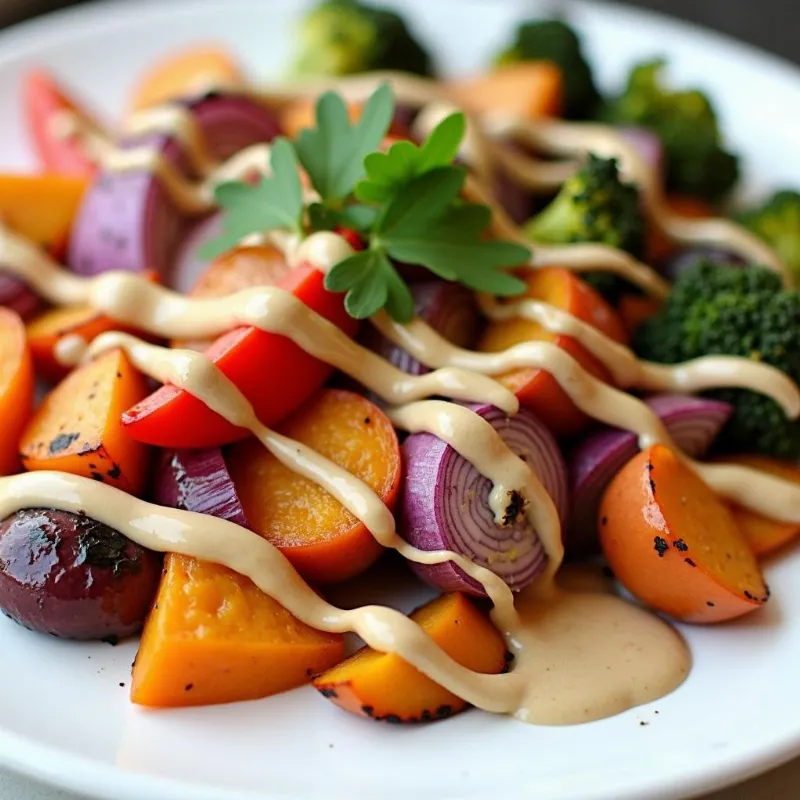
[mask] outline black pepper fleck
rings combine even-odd
[[[364,424],[369,425],[371,422],[371,418],[368,416],[364,418]]]
[[[679,539],[674,542],[674,547],[678,550],[682,552],[686,552],[689,548],[687,544],[685,543],[683,539]]]
[[[603,516],[601,519],[601,525],[605,526],[608,522],[608,520],[607,516]]]
[[[686,564],[687,564],[691,567],[696,567],[696,563],[690,558],[686,557],[684,560]]]
[[[374,707],[367,705],[362,705],[361,710],[366,716],[371,717],[374,715]]]
[[[706,601],[706,605],[709,607],[715,607],[715,603],[711,601]]]
[[[323,688],[319,690],[322,696],[328,698],[335,698],[338,696],[336,690],[332,688]]]
[[[194,687],[194,684],[192,683],[187,683],[185,687],[185,691],[187,692],[191,691]]]
[[[665,552],[669,549],[669,545],[664,537],[656,536],[654,539],[654,548],[660,558],[663,558]]]

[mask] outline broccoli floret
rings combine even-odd
[[[335,76],[378,70],[399,70],[431,77],[434,71],[430,55],[414,37],[401,16],[389,9],[363,4],[355,0],[324,0],[307,13],[301,24],[299,50],[295,65],[295,72],[300,75]]]
[[[800,192],[789,190],[783,190],[777,192],[760,207],[743,212],[738,217],[738,221],[762,239],[774,249],[792,273],[795,280],[795,285],[800,285]]]
[[[663,363],[675,363],[702,356],[716,354],[740,356],[776,366],[795,381],[800,381],[800,292],[784,289],[777,274],[763,267],[738,268],[704,261],[680,274],[668,299],[658,315],[642,324],[635,337],[634,346],[640,357]],[[793,459],[800,457],[800,423],[786,418],[782,409],[771,399],[749,390],[724,389],[707,392],[708,396],[731,403],[736,410],[717,441],[718,449],[731,452],[757,452],[780,458]]]
[[[715,110],[707,96],[699,90],[684,90],[672,91],[664,86],[662,81],[664,61],[654,61],[634,67],[629,77],[626,89],[610,106],[607,112],[609,119],[615,123],[641,126],[650,129],[660,137],[665,153],[667,170],[666,181],[668,190],[714,200],[719,199],[731,189],[739,177],[739,158],[724,148]]]
[[[523,231],[534,241],[547,244],[600,243],[624,250],[638,258],[643,254],[645,235],[645,222],[640,210],[639,193],[637,188],[620,180],[618,165],[616,159],[602,159],[590,154],[587,163],[564,183],[558,195],[541,212],[526,223]],[[617,301],[627,282],[609,273],[594,272],[583,275],[584,279],[612,304]]]
[[[505,64],[526,61],[548,60],[558,65],[562,72],[564,87],[564,116],[569,119],[588,119],[593,117],[601,99],[595,83],[591,68],[583,55],[579,37],[569,25],[560,20],[531,20],[518,25],[512,44],[497,56],[496,63]]]

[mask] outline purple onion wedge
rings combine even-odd
[[[150,171],[134,171],[124,172],[104,170],[83,198],[72,232],[68,257],[69,266],[80,275],[93,275],[109,270],[138,271],[153,268],[166,278],[182,242],[198,220],[177,209],[158,178]],[[213,156],[222,160],[255,143],[271,141],[280,131],[274,115],[261,105],[241,96],[212,93],[184,102],[195,118]],[[160,134],[129,142],[131,146],[144,145],[158,149],[165,159],[187,175],[190,169],[181,147],[174,138]]]
[[[472,347],[477,340],[480,317],[473,293],[464,287],[446,281],[431,280],[410,285],[414,301],[415,313],[446,339],[461,347]],[[430,371],[405,350],[386,339],[372,326],[364,326],[362,337],[362,343],[401,370],[415,376]]]
[[[569,456],[570,515],[565,538],[565,546],[568,558],[580,558],[598,553],[597,516],[603,493],[615,475],[639,450],[637,436],[630,432],[615,428],[605,427],[590,434]],[[671,394],[652,396],[645,401],[660,418],[677,444],[691,457],[700,457],[706,452],[734,410],[729,404],[704,398]]]
[[[160,505],[206,514],[228,520],[247,528],[247,521],[220,448],[205,448],[207,449],[161,451],[154,471],[153,500]]]
[[[408,542],[422,550],[448,549],[460,554],[493,571],[516,592],[531,584],[545,568],[547,557],[543,544],[520,507],[515,521],[505,526],[498,525],[488,504],[491,483],[474,466],[438,437],[428,433],[410,435],[404,442],[405,481],[402,496],[401,533]],[[524,457],[552,498],[563,521],[566,514],[567,487],[565,463],[554,437],[534,415],[524,409],[512,418],[489,404],[469,407],[491,424],[515,453]],[[462,591],[475,596],[486,596],[482,586],[450,562],[436,565],[411,565],[425,582],[442,591]]]
[[[42,309],[43,305],[41,298],[31,289],[25,281],[13,274],[5,271],[0,266],[0,306],[9,308],[17,313],[24,320],[29,318]]]

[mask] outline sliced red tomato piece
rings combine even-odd
[[[87,111],[59,85],[53,76],[45,70],[38,69],[28,73],[23,88],[24,112],[28,128],[41,164],[48,171],[63,174],[92,177],[99,171],[96,163],[79,138],[64,135],[59,129],[59,115],[63,116],[64,112],[75,115],[89,125],[99,129],[99,125]]]
[[[206,350],[206,354],[251,402],[259,419],[266,425],[272,425],[287,415],[319,389],[332,373],[333,368],[305,352],[287,337],[252,327],[243,327],[224,334]],[[142,442],[169,448],[196,448],[222,445],[244,438],[248,432],[231,424],[187,392],[166,384],[123,414],[123,423],[130,436]],[[291,270],[277,285],[293,294],[315,312],[324,317],[351,336],[356,334],[359,322],[348,315],[344,308],[343,295],[330,292],[324,288],[324,275],[309,265]]]

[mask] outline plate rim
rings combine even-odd
[[[66,751],[0,727],[0,767],[52,787],[103,800],[139,800],[148,795],[163,800],[238,800],[257,800],[269,797],[275,800],[298,800],[297,795],[284,792],[262,792],[213,786],[123,769],[86,756]],[[45,49],[70,41],[77,27],[88,37],[119,28],[130,18],[141,22],[143,14],[165,20],[180,17],[202,8],[219,8],[218,0],[102,0],[53,11],[13,25],[0,32],[0,67],[28,54],[32,48]],[[729,787],[782,765],[800,755],[800,722],[794,735],[773,743],[763,740],[732,766],[727,761],[704,768],[693,761],[667,783],[661,777],[644,786],[615,789],[614,800],[656,800],[693,796]],[[800,82],[800,68],[787,59],[721,32],[659,12],[607,1],[598,7],[589,0],[565,0],[556,6],[569,17],[571,12],[601,8],[604,15],[619,15],[636,25],[669,27],[676,35],[690,35],[712,43],[715,48],[735,49],[741,57],[789,81]],[[600,788],[572,800],[609,800]],[[439,4],[478,5],[485,0],[425,0]],[[263,0],[238,0],[239,4],[263,8]],[[269,0],[276,5],[299,6],[298,0]],[[439,800],[459,800],[459,794],[449,794]],[[511,0],[493,0],[501,4]]]

